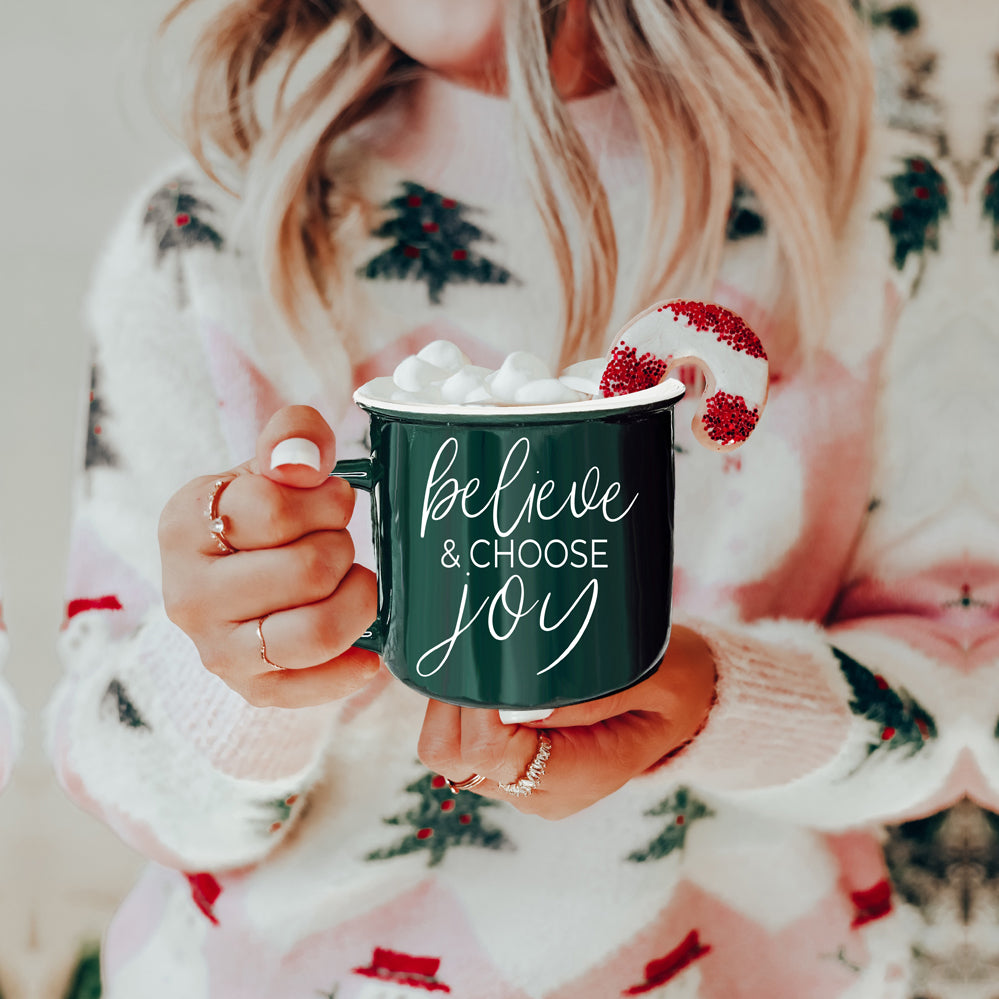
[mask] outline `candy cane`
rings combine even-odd
[[[692,301],[676,300],[655,304],[625,324],[610,352],[599,386],[602,396],[617,396],[654,386],[680,365],[694,361],[703,369],[706,381],[704,396],[691,424],[694,434],[705,447],[720,451],[732,450],[744,443],[758,422],[767,398],[769,378],[767,356],[759,339],[739,316],[721,306]]]

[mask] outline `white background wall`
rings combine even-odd
[[[78,314],[95,253],[129,191],[176,147],[153,116],[143,95],[142,53],[167,0],[31,0],[5,4],[0,42],[0,394],[0,572],[12,651],[6,671],[26,711],[26,744],[14,780],[0,800],[0,983],[5,999],[61,995],[65,977],[83,938],[96,938],[139,869],[139,859],[102,826],[64,800],[52,779],[42,751],[39,713],[58,674],[53,641],[62,617],[62,578],[67,538],[70,471],[75,466],[87,368],[86,341]]]

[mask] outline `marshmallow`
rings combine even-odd
[[[445,340],[437,340],[426,345],[417,353],[416,357],[423,361],[442,369],[447,372],[453,373],[468,365],[469,359],[455,344]]]
[[[370,398],[406,404],[491,405],[540,405],[578,402],[598,395],[599,377],[605,362],[600,358],[572,365],[557,379],[543,359],[531,353],[520,351],[511,353],[497,370],[471,364],[465,354],[455,345],[447,341],[439,340],[428,344],[417,353],[399,363],[392,376],[377,377],[363,386],[362,392]]]
[[[517,391],[533,381],[551,378],[551,372],[543,360],[535,355],[521,351],[509,354],[499,369],[486,379],[486,384],[492,394],[501,401],[510,403],[515,402]]]
[[[588,396],[595,396],[599,394],[600,384],[606,361],[602,358],[597,358],[578,362],[566,368],[559,377],[559,381],[565,386],[570,389]]]
[[[429,363],[416,356],[410,356],[399,363],[393,373],[393,380],[396,387],[406,392],[419,393],[435,382],[441,382],[446,378],[448,373],[437,366]]]
[[[440,391],[443,401],[450,403],[464,403],[469,401],[469,397],[475,390],[484,388],[484,379],[489,373],[489,369],[473,365],[468,365],[453,374],[442,383]]]
[[[490,393],[486,387],[484,385],[472,391],[464,400],[466,404],[485,405],[495,404],[497,401]]]
[[[558,380],[551,378],[534,380],[525,384],[516,391],[514,398],[515,403],[522,405],[539,405],[578,402],[586,397],[582,394],[567,387]]]

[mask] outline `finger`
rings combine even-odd
[[[232,622],[255,621],[265,615],[322,601],[331,596],[352,567],[354,560],[354,545],[348,531],[317,531],[281,547],[242,551],[231,557],[215,561],[211,567],[213,594],[211,613],[215,618]]]
[[[327,422],[314,408],[305,406],[289,406],[277,411],[258,435],[256,457],[258,470],[264,477],[283,484],[301,488],[320,486],[329,475],[335,463],[335,437]]]
[[[499,719],[498,712],[494,710],[463,708],[460,736],[460,752],[462,761],[474,771],[498,783],[513,783],[524,775],[537,749],[538,743],[537,732],[529,728],[505,725]]]
[[[311,604],[268,614],[261,626],[268,661],[287,670],[305,669],[331,661],[347,651],[371,625],[377,614],[377,595],[376,576],[365,567],[354,564],[331,596]],[[260,654],[259,620],[250,620],[239,625],[236,630],[239,646],[254,650],[247,658]]]
[[[316,531],[337,531],[346,528],[354,508],[354,491],[343,479],[327,477],[321,485],[309,490],[285,486],[263,476],[240,472],[224,489],[216,501],[217,512],[224,525],[225,537],[238,552],[283,546]],[[195,535],[198,550],[205,554],[219,555],[219,549],[211,532],[207,514],[209,490],[216,479],[197,480],[202,486],[192,490],[182,513],[183,528]]]
[[[428,703],[418,747],[418,755],[425,765],[455,782],[464,781],[475,773],[487,778],[495,784],[515,781],[526,769],[536,749],[537,734],[530,730],[512,728],[501,723],[495,710],[463,708],[433,700]],[[497,788],[478,784],[474,791],[491,796],[500,796]]]
[[[537,787],[527,796],[514,796],[499,784],[513,784],[526,775],[540,748],[540,730],[524,727],[514,728],[499,721],[497,712],[462,709],[459,735],[439,734],[441,754],[420,754],[425,763],[452,780],[465,779],[474,772],[491,778],[470,790],[487,798],[509,801],[521,811],[551,819],[562,818],[575,813],[619,789],[631,779],[649,768],[673,745],[668,720],[653,713],[627,713],[594,725],[542,730],[551,741],[550,753]],[[501,745],[497,728],[508,734],[508,741]],[[519,761],[514,767],[509,764],[514,757]]]
[[[544,730],[552,744],[544,775],[530,796],[517,800],[517,806],[523,811],[554,819],[573,814],[616,791],[633,778],[650,768],[672,745],[672,736],[668,722],[661,715],[629,713],[595,725]]]
[[[377,654],[366,650],[352,648],[327,663],[300,670],[283,670],[271,669],[252,675],[241,683],[238,692],[251,704],[258,707],[298,708],[323,704],[349,696],[371,681],[379,673],[380,660]]]
[[[428,768],[455,781],[463,780],[472,773],[461,773],[460,740],[462,710],[459,706],[432,699],[427,702],[424,720],[417,746],[418,757]]]

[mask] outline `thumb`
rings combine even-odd
[[[335,437],[327,422],[314,408],[305,406],[289,406],[278,410],[270,419],[258,436],[256,452],[257,472],[280,484],[306,488],[316,487],[326,481],[335,463]]]

